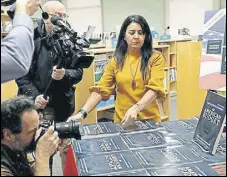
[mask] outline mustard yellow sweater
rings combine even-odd
[[[97,85],[90,88],[90,92],[97,92],[101,94],[104,100],[108,100],[113,93],[116,85],[116,96],[115,109],[114,122],[118,122],[122,120],[125,114],[129,108],[141,100],[141,99],[148,89],[150,89],[157,92],[159,97],[165,97],[165,92],[163,83],[164,75],[164,58],[160,52],[154,51],[149,61],[149,68],[147,78],[146,80],[143,80],[141,71],[140,70],[141,62],[139,61],[138,71],[137,71],[135,79],[137,85],[135,90],[132,89],[132,80],[133,80],[132,73],[134,76],[138,62],[141,57],[137,57],[130,55],[126,55],[124,66],[121,71],[117,66],[117,62],[115,58],[112,58],[108,63],[105,69],[104,73],[102,77]],[[162,121],[161,120],[158,107],[156,99],[154,102],[141,111],[138,115],[138,119],[152,119],[158,122]],[[130,68],[131,64],[132,72],[131,74]]]

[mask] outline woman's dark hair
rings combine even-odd
[[[7,128],[8,129],[14,134],[18,134],[21,133],[22,129],[22,123],[21,118],[22,114],[26,111],[36,110],[36,107],[33,100],[27,97],[23,96],[19,96],[14,98],[13,98],[3,102],[2,104],[1,102],[1,139],[5,138],[4,137],[3,133],[3,129]]]
[[[152,46],[152,37],[151,33],[150,28],[147,22],[142,16],[138,15],[131,15],[126,18],[122,25],[118,39],[118,40],[114,56],[116,57],[117,61],[117,68],[118,66],[121,70],[122,69],[124,65],[125,58],[126,52],[127,54],[128,45],[124,38],[125,38],[125,35],[127,27],[132,23],[137,23],[141,26],[143,33],[145,36],[145,40],[143,45],[141,49],[142,56],[141,63],[141,70],[143,77],[144,81],[146,78],[149,58],[152,56],[153,47]]]

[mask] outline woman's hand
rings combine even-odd
[[[123,126],[128,123],[128,122],[137,120],[137,116],[140,111],[138,105],[136,104],[134,105],[133,106],[129,108],[124,117],[122,121],[120,122],[122,122],[122,126]]]

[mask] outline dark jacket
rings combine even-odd
[[[11,150],[8,146],[1,144],[1,175],[3,176],[7,176],[11,175],[16,176],[34,176],[33,170],[32,169],[29,164],[28,159],[27,161],[26,155],[19,151],[15,151]]]
[[[43,94],[49,83],[51,79],[51,74],[54,65],[58,64],[57,57],[53,51],[53,46],[52,48],[53,41],[50,39],[45,40],[41,40],[45,34],[45,30],[43,21],[42,20],[38,22],[38,26],[35,30],[34,36],[35,44],[35,51],[33,57],[33,59],[29,73],[25,76],[21,78],[16,80],[19,89],[18,94],[22,94],[24,95],[31,96],[34,98],[39,95]],[[78,83],[81,81],[83,74],[83,70],[80,68],[70,68],[70,60],[63,59],[63,68],[65,68],[65,75],[62,80],[57,81],[53,79],[48,94],[50,100],[48,105],[54,109],[55,113],[55,121],[59,122],[64,121],[70,116],[71,116],[74,111],[75,107],[75,89],[73,85]]]

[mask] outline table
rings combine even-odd
[[[73,147],[69,146],[66,158],[66,161],[64,171],[64,176],[78,176],[78,173],[75,160],[72,148]],[[222,176],[226,176],[226,163],[223,163],[225,164],[213,166],[212,168],[216,170],[216,172]]]
[[[67,153],[65,166],[64,171],[64,176],[78,176],[78,171],[76,166],[76,162],[74,156],[73,150],[71,145],[69,145]],[[221,165],[216,165],[211,167],[218,173],[218,174],[222,176],[226,176],[226,161],[225,163]],[[226,133],[223,133],[224,136],[226,136]]]

